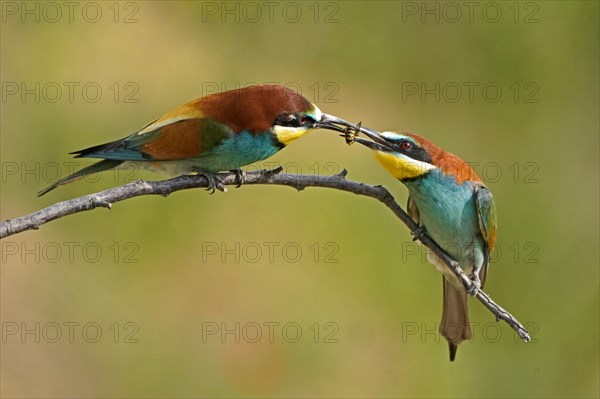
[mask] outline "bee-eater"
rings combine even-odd
[[[344,130],[336,124],[348,127],[352,125],[339,118],[322,113],[317,106],[293,90],[277,85],[256,85],[218,93],[196,99],[182,105],[147,125],[139,131],[119,140],[73,152],[76,158],[98,158],[102,160],[73,173],[39,192],[40,196],[63,184],[71,182],[86,175],[118,167],[130,162],[136,163],[140,168],[176,175],[196,172],[207,177],[213,189],[220,186],[213,173],[221,171],[236,171],[240,185],[244,176],[241,167],[270,157],[294,140],[315,129],[322,128],[338,131]]]
[[[407,209],[410,216],[435,242],[459,263],[462,269],[471,277],[472,284],[468,294],[475,295],[484,284],[496,236],[496,215],[495,204],[492,194],[468,164],[457,156],[443,150],[421,136],[409,133],[403,134],[392,132],[377,133],[367,128],[359,129],[374,141],[357,138],[353,139],[375,151],[376,157],[383,167],[408,188],[409,194]],[[428,251],[428,260],[443,273],[443,312],[439,330],[449,343],[450,361],[455,359],[458,344],[472,337],[468,319],[467,293],[461,282],[437,256]]]

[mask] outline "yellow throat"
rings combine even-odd
[[[412,159],[402,154],[379,151],[375,151],[375,156],[380,163],[391,175],[400,180],[415,178],[424,175],[430,170],[435,168],[434,166],[428,163]]]
[[[276,136],[278,141],[284,145],[286,145],[312,130],[312,129],[288,127],[280,126],[274,126],[274,132]]]

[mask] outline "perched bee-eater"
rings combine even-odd
[[[383,167],[408,188],[409,194],[407,209],[409,214],[420,226],[420,230],[424,231],[458,262],[463,270],[471,277],[472,283],[468,294],[475,295],[485,281],[490,259],[496,236],[496,214],[493,196],[478,176],[467,163],[455,155],[443,150],[424,138],[415,134],[402,134],[391,132],[378,133],[366,128],[359,129],[374,141],[357,138],[352,139],[374,150],[376,157]],[[458,344],[471,338],[467,307],[467,293],[462,283],[438,257],[428,251],[428,260],[443,273],[443,312],[439,330],[449,343],[450,361],[455,359]]]
[[[122,139],[74,152],[76,158],[98,158],[102,160],[71,174],[39,192],[40,196],[63,184],[68,183],[89,174],[123,166],[129,162],[134,162],[141,168],[177,175],[195,172],[206,176],[213,189],[220,185],[213,173],[221,171],[236,171],[240,185],[244,176],[241,167],[270,157],[294,140],[314,129],[323,128],[338,131],[344,131],[339,125],[349,127],[353,126],[344,120],[322,113],[318,107],[293,90],[277,85],[256,85],[218,93],[196,99],[182,105],[147,125],[139,131]]]

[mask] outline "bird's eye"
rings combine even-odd
[[[284,126],[297,128],[298,127],[305,126],[310,123],[311,119],[310,117],[304,114],[298,113],[285,113],[278,116],[273,124]]]
[[[412,148],[412,144],[410,142],[406,141],[402,141],[400,144],[400,147],[405,150],[408,150]]]

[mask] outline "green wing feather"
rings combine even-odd
[[[493,252],[496,238],[497,222],[495,202],[491,193],[487,188],[482,186],[477,189],[475,193],[475,205],[476,205],[479,222],[480,230],[486,244],[485,249],[485,261],[480,273],[480,278],[482,282],[482,287],[485,280],[489,263],[490,257]]]
[[[37,196],[39,197],[53,190],[59,186],[72,182],[87,175],[94,173],[98,173],[107,170],[117,167],[125,161],[116,160],[112,160],[106,159],[100,161],[81,169],[70,175],[56,182],[42,190],[38,192]]]

